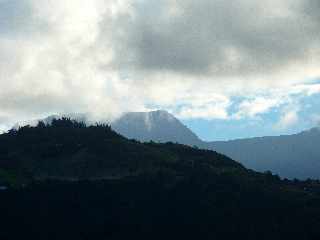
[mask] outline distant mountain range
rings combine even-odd
[[[117,132],[129,138],[133,138],[142,141],[147,141],[166,142],[170,141],[206,149],[214,150],[224,154],[238,161],[247,167],[259,171],[271,171],[284,178],[296,178],[300,179],[315,178],[320,178],[320,149],[319,145],[320,139],[320,128],[314,128],[297,134],[291,135],[243,139],[228,141],[205,142],[200,139],[188,128],[172,115],[165,111],[156,111],[152,112],[128,113],[110,125],[117,131]]]
[[[302,179],[313,178],[320,179],[320,150],[319,146],[320,138],[320,128],[315,128],[293,135],[254,138],[225,141],[206,142],[201,140],[198,136],[171,114],[166,111],[159,110],[150,112],[132,112],[124,114],[118,119],[110,123],[112,128],[117,132],[130,139],[135,139],[144,142],[152,141],[157,142],[170,142],[179,143],[191,146],[196,146],[200,148],[212,150],[222,153],[238,161],[248,168],[258,171],[270,171],[282,177],[291,179],[295,178]],[[80,121],[87,121],[86,114],[75,114],[67,116]],[[52,116],[45,119],[46,124],[58,116]]]
[[[222,141],[205,143],[204,148],[213,149],[230,157],[235,159],[243,164],[247,167],[259,171],[264,171],[269,170],[277,174],[282,177],[293,179],[293,178],[304,179],[311,178],[316,179],[320,179],[320,150],[319,146],[320,138],[320,132],[319,128],[314,128],[297,134],[289,135],[264,137],[226,141]]]

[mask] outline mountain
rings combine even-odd
[[[117,178],[133,175],[143,172],[153,171],[164,168],[184,168],[197,160],[196,165],[201,163],[213,169],[218,167],[223,168],[235,168],[240,170],[245,169],[240,164],[222,155],[212,151],[198,150],[182,145],[170,143],[163,145],[155,143],[141,143],[134,140],[129,140],[115,132],[107,125],[98,125],[86,127],[85,123],[79,122],[65,118],[60,119],[52,119],[50,123],[40,121],[36,127],[25,126],[16,130],[14,129],[5,134],[0,135],[0,169],[16,172],[21,177],[25,177],[30,176],[34,179],[69,179],[73,180],[86,179],[94,179]]]
[[[177,142],[181,144],[191,145],[189,146],[199,145],[201,141],[193,132],[184,125],[176,118],[172,115],[166,111],[160,110],[159,111],[145,112],[130,112],[123,115],[120,118],[113,122],[111,122],[111,125],[114,130],[130,139],[137,139],[144,142],[152,141],[159,142]]]
[[[53,119],[49,125],[40,121],[36,127],[27,126],[11,130],[7,133],[0,135],[0,183],[9,187],[0,189],[0,239],[19,239],[23,238],[36,240],[57,239],[165,239],[282,239],[320,239],[320,181],[296,181],[282,180],[278,177],[269,173],[260,173],[249,170],[231,159],[214,151],[202,150],[178,144],[141,143],[124,137],[115,132],[107,125],[86,126],[85,124],[63,118],[59,120]]]
[[[238,161],[248,168],[258,171],[270,171],[282,177],[291,179],[295,178],[302,179],[312,178],[316,179],[320,179],[320,148],[317,146],[320,141],[320,128],[314,128],[297,134],[284,136],[264,137],[227,141],[207,142],[200,140],[195,134],[172,115],[165,111],[154,111],[156,112],[132,113],[128,113],[124,115],[118,120],[111,124],[114,129],[119,133],[129,138],[136,139],[141,141],[174,142],[216,151],[226,155]]]
[[[295,179],[305,179],[309,178],[320,179],[320,148],[317,146],[320,141],[320,128],[318,127],[293,135],[252,138],[227,141],[207,142],[201,140],[189,129],[171,114],[165,111],[154,111],[150,112],[132,112],[124,114],[118,119],[110,123],[113,129],[120,134],[130,139],[135,139],[144,142],[154,141],[163,143],[168,142],[175,142],[191,146],[196,146],[203,149],[207,149],[216,151],[226,155],[238,161],[246,167],[258,171],[270,171],[284,178]],[[78,121],[89,122],[85,114],[74,114],[67,116]],[[58,116],[50,116],[43,121],[49,123]]]
[[[103,120],[103,122],[108,124],[118,133],[130,139],[135,139],[143,142],[147,142],[151,141],[163,143],[168,142],[178,143],[193,146],[201,145],[202,141],[188,127],[184,125],[176,118],[171,114],[164,110],[156,110],[158,111],[142,112],[128,112],[113,120]],[[58,119],[63,117],[67,118],[88,124],[94,123],[94,121],[90,119],[89,114],[82,113],[72,114],[52,115],[40,120],[49,125],[54,119]],[[27,125],[36,126],[39,120],[35,121],[29,121],[15,125],[14,128]]]
[[[248,168],[258,171],[270,171],[282,177],[291,179],[295,178],[302,179],[312,178],[316,179],[320,179],[320,148],[317,146],[320,141],[320,128],[315,128],[296,134],[283,136],[265,137],[227,141],[207,142],[200,140],[195,134],[172,115],[165,111],[153,111],[155,112],[129,113],[125,114],[119,119],[111,124],[114,129],[119,133],[129,138],[136,139],[141,141],[174,142],[216,151],[226,155],[238,161]]]
[[[259,171],[264,171],[269,170],[283,177],[305,179],[309,178],[320,179],[320,150],[319,146],[320,138],[320,132],[319,128],[314,128],[307,131],[292,135],[269,137],[265,137],[227,141],[213,142],[205,144],[205,147],[209,149],[214,149],[217,151],[227,155],[232,158],[236,159],[247,167]]]
[[[215,150],[227,155],[232,158],[236,159],[247,167],[260,171],[264,171],[269,170],[283,177],[305,179],[309,178],[320,179],[320,150],[319,146],[320,138],[320,131],[318,128],[314,128],[307,131],[292,135],[272,137],[265,137],[219,142],[206,143],[206,148]]]

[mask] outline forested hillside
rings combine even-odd
[[[114,239],[140,238],[145,239],[196,239],[318,239],[320,235],[320,185],[318,181],[284,181],[270,173],[259,173],[246,169],[240,164],[218,153],[177,144],[142,143],[124,138],[105,125],[90,126],[67,119],[52,120],[51,126],[40,122],[37,127],[25,127],[0,135],[0,185],[9,187],[5,190],[0,190],[0,239]]]

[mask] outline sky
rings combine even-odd
[[[207,140],[228,139],[268,135],[290,134],[318,125],[320,120],[320,0],[235,0],[231,1],[217,0],[61,0],[0,0],[0,130],[6,130],[18,121],[41,118],[53,114],[87,112],[97,119],[104,118],[113,119],[128,111],[148,111],[156,109],[164,109],[174,114],[202,138]]]

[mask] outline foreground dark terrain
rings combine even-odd
[[[283,180],[269,173],[259,173],[246,169],[240,164],[216,152],[192,148],[184,145],[172,144],[141,143],[122,137],[104,125],[87,127],[83,124],[65,119],[52,121],[50,126],[40,122],[37,127],[25,127],[0,135],[0,186],[9,188],[0,191],[0,239],[131,239],[139,238],[154,239],[320,239],[320,185],[318,181],[293,181]]]

